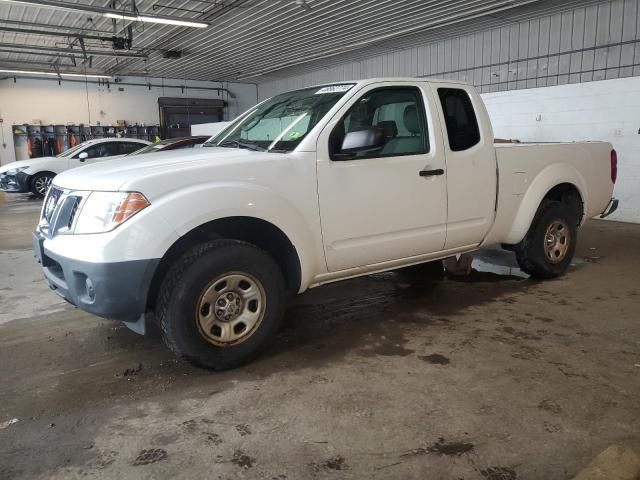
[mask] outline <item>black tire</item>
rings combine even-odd
[[[578,214],[565,204],[557,201],[544,201],[540,206],[535,216],[531,226],[526,236],[515,248],[517,262],[523,271],[534,277],[544,279],[554,278],[563,275],[569,267],[575,252],[577,235]],[[565,243],[559,244],[549,244],[549,251],[547,247],[547,232],[555,225],[560,225],[562,234],[565,235]],[[562,250],[562,256],[557,254]]]
[[[41,172],[36,174],[35,174],[31,180],[30,186],[30,190],[32,194],[39,198],[43,198],[51,182],[55,175],[49,172]]]
[[[274,260],[262,250],[250,244],[233,240],[216,240],[198,245],[179,258],[167,273],[158,293],[156,314],[163,339],[166,345],[179,356],[198,366],[219,371],[240,366],[255,358],[265,347],[277,332],[284,314],[286,303],[286,289],[283,275]],[[234,344],[219,345],[213,343],[211,338],[207,339],[199,321],[203,296],[214,287],[215,279],[239,273],[249,276],[261,284],[264,301],[261,319],[245,339]],[[207,308],[218,309],[215,304]]]
[[[414,285],[421,285],[436,280],[440,280],[444,278],[444,269],[442,261],[438,260],[415,265],[399,269],[398,272],[403,279]]]

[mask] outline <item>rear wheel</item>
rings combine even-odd
[[[169,271],[159,291],[157,314],[164,341],[176,354],[197,365],[216,370],[223,370],[239,366],[253,359],[269,342],[279,328],[286,304],[286,289],[282,273],[273,259],[263,251],[252,245],[234,240],[218,240],[199,245],[182,256]]]
[[[53,179],[54,175],[48,172],[42,172],[37,174],[32,178],[31,183],[30,189],[32,193],[36,196],[41,198],[45,196],[48,189]]]
[[[564,203],[556,201],[545,201],[540,207],[525,238],[515,248],[517,261],[523,271],[535,277],[542,278],[552,278],[557,277],[565,273],[571,263],[576,247],[578,215]]]

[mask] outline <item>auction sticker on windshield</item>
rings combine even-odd
[[[316,96],[317,94],[340,93],[345,92],[352,88],[355,84],[341,84],[343,85],[338,85],[326,86],[315,92]]]

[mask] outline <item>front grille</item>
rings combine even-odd
[[[73,203],[70,209],[68,218],[66,222],[66,227],[67,229],[71,229],[73,225],[78,208],[82,199],[82,197],[75,196],[71,197],[70,197]]]
[[[74,192],[64,191],[52,185],[45,199],[39,226],[40,231],[46,236],[50,238],[58,234],[68,233],[72,230],[76,216],[83,199],[83,192]]]
[[[59,200],[64,191],[54,186],[51,186],[48,192],[44,202],[42,213],[42,219],[46,221],[49,225],[50,224],[56,209]]]

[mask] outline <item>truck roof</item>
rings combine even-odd
[[[415,81],[431,83],[447,83],[465,85],[471,85],[471,83],[463,81],[436,78],[416,77],[374,77],[376,78],[371,78],[356,80],[348,80],[332,82],[328,82],[303,88],[312,88],[342,84],[349,84],[366,85],[374,83],[387,82],[417,82]]]

